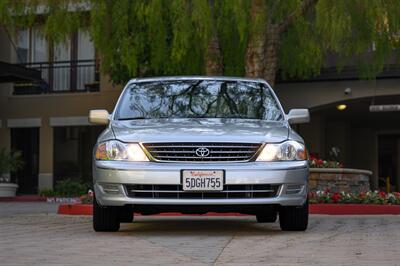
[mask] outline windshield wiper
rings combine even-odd
[[[139,120],[146,119],[146,117],[130,117],[126,118],[121,118],[117,119],[120,121],[127,120]]]
[[[122,121],[125,120],[137,120],[152,119],[168,119],[172,117],[165,116],[161,116],[159,117],[135,117],[121,118],[117,119]]]

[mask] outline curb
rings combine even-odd
[[[25,196],[5,197],[0,197],[0,202],[45,202],[47,201],[47,197],[43,197],[36,195],[27,195]]]
[[[400,205],[387,205],[353,204],[310,204],[309,210],[311,214],[341,215],[400,215]],[[91,204],[60,204],[58,210],[57,214],[70,215],[92,215],[93,210]],[[191,214],[169,213],[164,213],[158,214],[155,216],[248,216],[248,215],[236,213],[215,213],[211,212],[204,215]]]
[[[58,208],[57,214],[74,215],[92,215],[93,211],[93,209],[92,204],[60,204]]]
[[[0,197],[0,202],[43,202],[54,203],[73,204],[77,204],[81,203],[81,201],[79,197],[48,197],[36,195],[21,195],[23,196],[7,197]]]
[[[310,213],[315,214],[340,215],[400,215],[400,205],[385,205],[363,204],[310,204]]]

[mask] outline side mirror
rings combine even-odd
[[[290,110],[286,117],[287,117],[288,122],[291,124],[295,124],[308,123],[310,120],[310,115],[308,109],[293,109],[291,110]]]
[[[103,125],[107,125],[109,122],[110,116],[107,110],[100,109],[98,110],[90,110],[89,115],[89,122],[95,124]]]

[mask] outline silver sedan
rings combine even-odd
[[[121,222],[133,222],[133,213],[154,214],[165,212],[198,213],[217,212],[235,212],[256,215],[258,222],[275,222],[278,214],[282,230],[306,230],[308,222],[307,181],[309,173],[306,148],[303,139],[291,128],[289,124],[309,122],[309,114],[307,109],[295,109],[285,114],[273,90],[264,80],[256,79],[220,77],[163,77],[131,80],[125,87],[112,114],[104,110],[92,110],[88,116],[92,123],[109,125],[100,136],[94,149],[93,177],[95,194],[93,224],[96,231],[118,231]]]

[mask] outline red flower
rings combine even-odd
[[[332,196],[332,199],[334,203],[337,203],[341,198],[341,197],[340,193],[335,192]]]
[[[362,199],[364,199],[366,195],[366,193],[364,192],[360,192],[359,197]]]
[[[325,191],[325,193],[327,193],[331,192],[330,188],[326,188]]]
[[[323,160],[319,159],[316,161],[317,166],[318,165],[323,165]]]
[[[386,193],[384,191],[380,191],[379,194],[379,195],[381,198],[385,198],[386,197]]]

